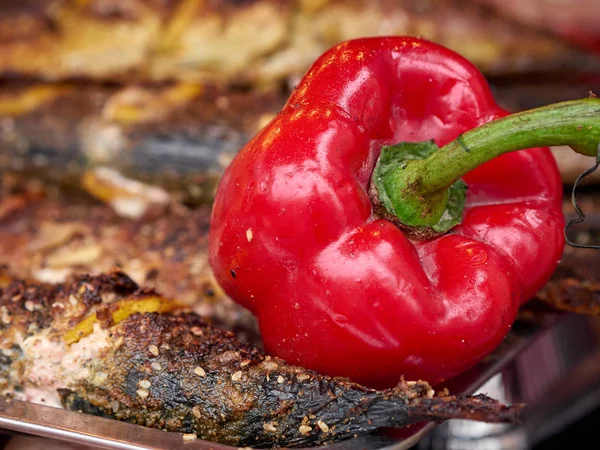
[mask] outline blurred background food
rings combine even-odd
[[[479,3],[490,6],[492,10],[519,23],[545,30],[562,37],[571,42],[584,47],[596,53],[600,53],[600,10],[597,0],[578,0],[574,2],[563,0],[529,0],[525,1],[513,0],[477,0]]]
[[[496,1],[492,0],[377,0],[365,2],[342,0],[225,0],[4,0],[0,2],[0,167],[21,171],[57,182],[79,185],[83,176],[89,182],[97,167],[107,167],[143,182],[160,185],[177,199],[191,205],[209,202],[217,179],[236,151],[280,109],[299,77],[323,51],[340,41],[356,37],[392,34],[419,35],[456,50],[476,64],[488,78],[500,103],[507,109],[517,111],[560,100],[583,97],[600,86],[600,56],[589,43],[597,37],[598,0],[584,0],[574,9],[567,0]],[[589,158],[566,157],[557,151],[565,182],[570,182],[589,165]]]
[[[472,1],[438,0],[376,0],[365,2],[341,0],[224,0],[59,0],[25,1],[10,0],[2,2],[0,29],[0,69],[2,73],[51,80],[78,78],[108,81],[133,81],[195,80],[225,84],[233,83],[268,84],[300,75],[324,50],[338,42],[360,36],[395,34],[420,35],[458,51],[489,74],[503,74],[571,67],[585,57],[563,41],[541,30],[506,19]]]

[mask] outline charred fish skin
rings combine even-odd
[[[520,408],[503,406],[488,398],[437,396],[426,382],[401,382],[395,389],[374,391],[339,378],[326,377],[263,355],[257,348],[238,342],[232,333],[211,327],[191,312],[175,314],[154,312],[157,294],[138,287],[122,273],[115,272],[98,277],[79,277],[58,285],[40,285],[14,281],[0,290],[0,304],[6,307],[0,339],[0,347],[14,356],[2,366],[3,394],[40,402],[40,392],[46,392],[46,399],[58,395],[65,407],[165,430],[197,434],[200,438],[232,445],[261,447],[318,445],[342,440],[386,426],[398,427],[422,420],[443,420],[454,417],[494,421],[515,421]]]
[[[474,3],[451,0],[436,0],[425,4],[418,0],[379,0],[365,3],[342,0],[311,1],[301,0],[284,2],[280,0],[212,1],[189,0],[149,1],[135,0],[124,3],[112,0],[18,2],[11,0],[0,5],[0,74],[51,80],[86,78],[105,81],[132,80],[136,81],[197,80],[219,83],[268,84],[302,75],[314,59],[328,48],[342,41],[360,36],[389,35],[420,35],[456,50],[478,65],[486,73],[513,73],[561,66],[580,67],[586,61],[581,54],[558,39],[509,21]],[[9,26],[18,22],[20,27]]]
[[[90,385],[63,393],[63,402],[67,407],[95,412],[99,408],[102,414],[144,425],[197,434],[200,438],[240,446],[266,447],[277,446],[298,447],[325,444],[373,431],[382,426],[396,427],[431,418],[442,420],[453,415],[468,403],[479,411],[490,399],[474,399],[464,400],[461,406],[450,404],[457,399],[429,398],[426,393],[431,389],[427,383],[403,384],[392,390],[381,392],[369,390],[343,379],[323,377],[301,368],[288,366],[281,360],[262,356],[255,348],[238,346],[230,336],[206,327],[196,316],[137,316],[131,318],[113,331],[113,337],[125,339],[123,345],[108,357],[117,367],[110,370],[112,387],[96,388],[90,396]],[[493,414],[502,420],[516,420],[516,409],[498,409],[495,404]],[[129,387],[117,396],[108,395],[123,385]],[[157,356],[147,350],[153,345],[160,349]],[[114,411],[114,401],[119,401],[119,410]],[[102,403],[92,400],[99,397],[107,399]],[[139,330],[144,330],[144,339],[140,340]]]

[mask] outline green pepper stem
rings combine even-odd
[[[383,184],[395,188],[386,194],[393,205],[394,214],[400,222],[407,226],[432,227],[440,221],[440,216],[448,207],[448,192],[451,186],[464,175],[482,164],[505,153],[534,147],[557,146],[569,146],[576,152],[589,156],[596,156],[600,150],[600,98],[588,98],[560,103],[526,111],[495,120],[463,134],[427,157],[423,159],[409,161],[397,170],[390,170],[383,179]]]
[[[463,134],[426,159],[418,162],[412,168],[418,171],[420,192],[433,192],[449,188],[452,183],[481,164],[505,153],[534,147],[557,146],[569,146],[579,153],[589,156],[596,156],[600,139],[600,98],[589,98],[559,103],[518,113],[493,121]]]

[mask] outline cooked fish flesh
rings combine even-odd
[[[355,37],[381,35],[420,35],[458,51],[488,73],[507,73],[581,66],[590,63],[590,58],[554,37],[505,19],[476,3],[456,0],[378,0],[366,2],[343,0],[297,0],[285,2],[276,0],[215,1],[189,0],[129,0],[125,2],[114,0],[6,0],[0,3],[0,74],[51,80],[90,78],[98,80],[198,80],[222,83],[268,84],[301,76],[319,55],[338,42]]]
[[[520,406],[504,406],[482,395],[470,397],[452,397],[445,392],[437,393],[424,381],[412,382],[401,380],[395,388],[382,391],[370,390],[344,379],[327,377],[264,355],[256,348],[236,340],[232,333],[210,327],[198,315],[187,313],[169,313],[173,304],[152,291],[141,289],[122,272],[94,276],[83,275],[57,285],[5,280],[0,292],[0,388],[4,394],[18,399],[43,403],[171,431],[195,434],[202,439],[238,446],[271,447],[275,446],[302,447],[339,441],[383,427],[400,427],[419,421],[440,421],[455,417],[488,421],[517,421]]]
[[[214,280],[207,258],[207,243],[210,211],[207,207],[191,210],[173,202],[156,211],[150,211],[136,219],[121,217],[114,213],[113,208],[81,192],[56,190],[32,180],[23,180],[13,176],[4,176],[0,182],[0,263],[9,266],[12,274],[24,279],[51,282],[63,281],[71,274],[97,274],[119,267],[140,284],[157,289],[167,297],[180,304],[193,307],[195,311],[219,326],[238,332],[241,338],[256,341],[258,336],[253,316],[226,296]]]

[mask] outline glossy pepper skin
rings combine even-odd
[[[484,77],[467,60],[440,46],[416,38],[394,37],[354,40],[336,46],[320,57],[302,80],[282,111],[246,145],[227,169],[216,194],[210,233],[210,261],[218,280],[229,295],[257,315],[266,350],[289,361],[327,374],[345,376],[375,388],[395,385],[402,374],[407,379],[425,379],[434,384],[468,369],[497,346],[512,325],[518,308],[548,280],[561,256],[563,245],[562,187],[556,164],[548,149],[539,148],[509,153],[488,162],[462,177],[469,187],[463,223],[442,236],[424,241],[411,240],[391,222],[375,217],[367,185],[381,146],[406,141],[415,142],[433,139],[441,147],[463,132],[508,114],[495,103]]]

